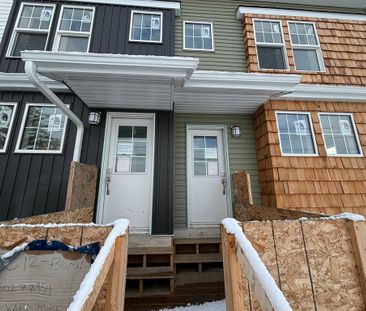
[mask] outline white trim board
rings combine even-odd
[[[165,1],[145,0],[78,0],[76,1],[80,3],[95,4],[111,4],[125,6],[142,7],[149,8],[168,9],[175,10],[175,15],[178,16],[180,15],[180,11],[181,7],[180,2],[176,1]],[[75,2],[75,0],[65,0],[65,2]]]
[[[270,15],[278,16],[301,17],[319,18],[326,19],[350,20],[361,21],[366,21],[366,15],[358,14],[349,14],[337,13],[314,11],[298,10],[282,9],[268,8],[252,7],[248,7],[240,6],[237,10],[237,19],[242,20],[245,16],[245,14]]]

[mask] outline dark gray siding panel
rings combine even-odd
[[[154,183],[153,213],[152,218],[152,234],[173,234],[173,185],[174,171],[173,167],[174,161],[174,147],[173,143],[174,133],[174,116],[173,112],[160,112],[156,114],[156,141]]]
[[[163,10],[136,8],[137,10],[158,11],[163,11],[163,43],[147,43],[129,42],[129,32],[131,11],[135,8],[115,5],[97,5],[82,3],[76,1],[72,4],[79,5],[84,5],[95,6],[96,11],[93,30],[91,39],[90,52],[95,53],[125,54],[138,55],[174,56],[174,47],[175,12],[172,10]],[[13,73],[20,72],[24,72],[24,64],[20,58],[9,58],[5,57],[8,46],[21,2],[20,0],[15,0],[4,34],[0,49],[0,71]],[[56,10],[50,35],[47,50],[52,50],[53,40],[60,11],[62,4],[70,4],[70,2],[59,1],[33,0],[27,0],[26,2],[34,2],[57,3]]]
[[[15,146],[17,140],[26,103],[46,103],[48,102],[40,93],[1,92],[0,95],[0,102],[17,102],[18,106],[17,113],[11,134],[10,144],[6,153],[0,154],[0,220],[24,217],[63,210],[65,203],[70,163],[72,159],[75,144],[76,128],[69,120],[67,127],[63,153],[55,155],[45,154],[18,154],[14,153]],[[87,159],[87,154],[94,154],[98,149],[100,127],[90,127],[85,121],[85,139],[83,147],[82,156],[86,163],[91,164],[99,164],[100,158],[98,154]],[[70,95],[60,95],[61,100],[68,104],[78,117],[87,120],[88,113],[88,109],[76,96]]]

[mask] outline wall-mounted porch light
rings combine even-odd
[[[101,112],[90,112],[89,115],[88,119],[88,123],[91,125],[98,125],[100,123],[101,119]]]
[[[236,125],[232,126],[231,127],[231,135],[233,138],[237,138],[241,136],[241,130],[240,126]]]

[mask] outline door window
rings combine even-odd
[[[147,140],[147,126],[119,126],[118,133],[118,138],[116,152],[115,172],[124,173],[146,173]]]
[[[217,136],[194,136],[193,139],[194,161],[194,176],[219,176],[218,158],[217,141]]]

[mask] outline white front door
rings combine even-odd
[[[154,137],[154,115],[148,115],[143,117],[138,114],[111,114],[108,119],[109,124],[107,128],[105,155],[105,162],[103,166],[104,174],[101,179],[102,184],[101,191],[101,207],[98,215],[101,223],[109,223],[119,218],[127,218],[130,222],[130,231],[136,233],[149,233],[150,229],[152,201],[153,181]]]
[[[223,129],[188,129],[187,134],[187,153],[188,197],[188,217],[189,227],[208,226],[220,224],[221,220],[231,215],[228,209],[228,199],[230,194],[227,179],[227,165],[225,157]]]

